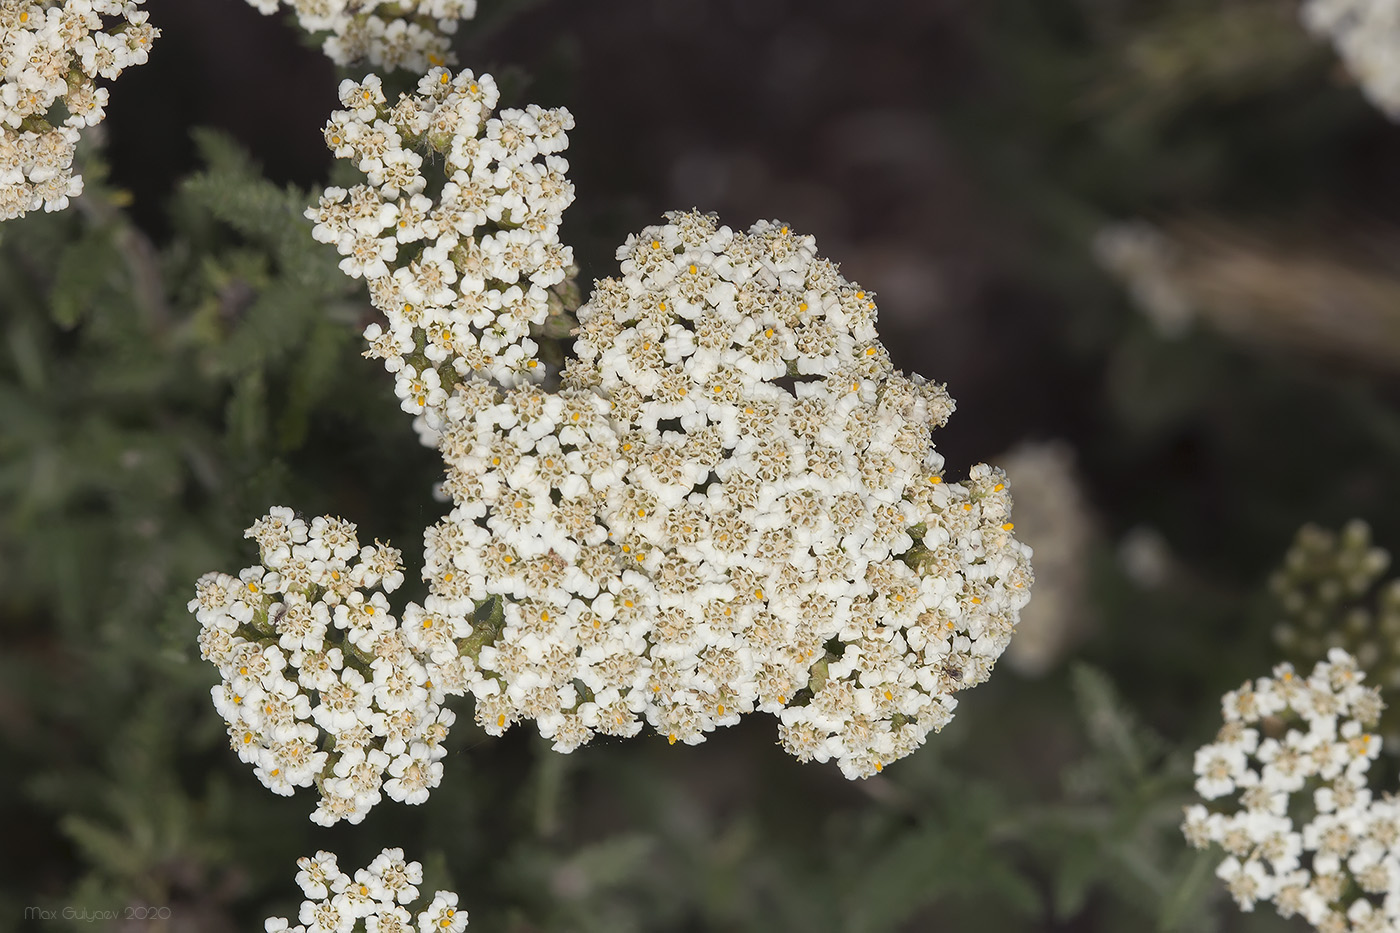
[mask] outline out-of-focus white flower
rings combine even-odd
[[[151,44],[160,32],[150,25],[140,0],[10,0],[0,5],[0,220],[15,218],[41,207],[47,211],[61,210],[83,190],[82,176],[71,174],[74,151],[81,129],[103,121],[109,91],[96,85],[98,77],[113,81],[128,67],[146,63]]]
[[[1020,444],[997,459],[1015,488],[1016,535],[1033,550],[1036,576],[1035,598],[1022,610],[1015,636],[1006,650],[1006,663],[1026,676],[1039,676],[1053,667],[1088,628],[1088,603],[1085,592],[1088,563],[1094,538],[1092,519],[1075,467],[1073,448],[1061,441]]]
[[[1393,120],[1400,119],[1400,23],[1400,5],[1391,0],[1305,0],[1301,12],[1304,24],[1313,34],[1332,41],[1339,55],[1367,98]]]
[[[1183,830],[1189,843],[1200,849],[1218,843],[1228,854],[1216,871],[1242,910],[1250,911],[1258,901],[1271,901],[1283,917],[1299,914],[1321,931],[1393,931],[1400,922],[1400,852],[1400,803],[1388,796],[1375,800],[1367,784],[1367,772],[1380,751],[1381,739],[1365,730],[1376,724],[1383,708],[1378,689],[1367,687],[1352,655],[1335,648],[1304,679],[1287,663],[1274,668],[1273,676],[1246,683],[1222,698],[1223,725],[1215,741],[1198,750],[1195,757],[1196,790],[1214,809],[1200,803],[1186,808]]]
[[[337,855],[326,851],[299,859],[297,881],[308,898],[300,905],[299,925],[291,926],[286,918],[268,918],[264,928],[269,933],[344,933],[363,930],[367,933],[461,933],[467,926],[467,911],[457,909],[458,896],[453,892],[439,891],[418,915],[418,926],[414,925],[412,906],[420,895],[416,885],[422,882],[422,865],[415,861],[405,861],[401,848],[386,848],[367,867],[348,874],[337,868]]]
[[[1310,523],[1299,529],[1279,568],[1270,576],[1269,585],[1278,612],[1273,638],[1285,657],[1302,666],[1323,658],[1332,647],[1344,648],[1367,671],[1369,680],[1387,691],[1400,686],[1400,579],[1384,579],[1391,564],[1391,553],[1375,544],[1369,524],[1355,518],[1336,531]],[[1382,719],[1379,730],[1392,756],[1400,746],[1400,722],[1392,709]]]
[[[1123,282],[1137,307],[1147,316],[1163,336],[1174,338],[1184,334],[1195,317],[1196,312],[1190,297],[1179,285],[1176,267],[1178,257],[1174,243],[1154,226],[1146,221],[1129,221],[1107,225],[1096,234],[1091,247],[1100,265]]]
[[[1155,589],[1167,583],[1176,568],[1170,545],[1159,530],[1147,525],[1138,525],[1128,530],[1119,541],[1117,552],[1118,563],[1125,575],[1136,584],[1145,589]]]
[[[268,16],[284,6],[293,12],[302,28],[312,33],[327,33],[321,49],[337,65],[346,66],[364,63],[386,71],[405,70],[421,73],[431,67],[455,63],[449,40],[461,22],[475,17],[477,0],[394,0],[390,3],[368,0],[280,0],[247,0],[261,12]]]

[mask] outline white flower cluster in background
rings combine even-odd
[[[337,245],[346,274],[367,279],[373,304],[389,318],[387,330],[376,323],[366,333],[371,350],[397,378],[396,391],[406,411],[423,416],[419,425],[429,439],[444,422],[453,384],[476,374],[506,384],[543,374],[529,328],[543,324],[551,310],[550,289],[565,281],[573,252],[558,240],[558,224],[574,193],[561,152],[574,121],[566,110],[531,107],[492,114],[499,95],[491,76],[435,68],[419,82],[417,95],[403,95],[390,106],[377,76],[341,84],[341,100],[348,109],[334,113],[325,130],[326,140],[337,156],[354,161],[369,181],[352,189],[327,188],[317,207],[308,210],[317,240]],[[428,174],[444,176],[429,195]]]
[[[1007,649],[1006,663],[1025,676],[1042,676],[1059,663],[1088,629],[1091,602],[1087,593],[1087,572],[1095,536],[1093,512],[1083,493],[1072,447],[1065,441],[1023,442],[997,458],[1015,487],[1017,535],[1035,551],[1036,597],[1022,610],[1016,636]]]
[[[264,15],[274,14],[281,7],[291,8],[301,27],[311,33],[328,33],[322,45],[323,52],[337,65],[348,66],[365,62],[384,71],[403,70],[421,73],[431,67],[452,63],[454,58],[450,48],[450,36],[455,34],[460,21],[474,18],[477,0],[394,0],[390,3],[371,0],[279,0],[247,0]]]
[[[143,0],[0,0],[0,179],[0,219],[11,219],[42,207],[45,211],[61,210],[83,190],[82,176],[71,173],[75,147],[81,129],[103,121],[109,92],[95,84],[97,78],[116,79],[125,68],[146,63],[151,43],[160,33],[148,23],[148,14],[139,7]]]
[[[426,538],[425,574],[434,592],[461,613],[488,597],[503,599],[504,627],[478,657],[477,718],[492,733],[530,718],[559,751],[570,751],[599,732],[631,736],[645,720],[672,742],[694,743],[753,709],[778,714],[783,746],[802,760],[837,760],[848,778],[868,776],[911,751],[952,717],[955,692],[984,681],[1008,642],[1030,590],[1029,550],[1011,537],[1010,498],[1002,472],[978,465],[966,483],[948,483],[929,435],[954,408],[943,387],[897,373],[875,335],[875,301],[816,254],[814,240],[768,222],[739,235],[699,213],[675,213],[621,247],[622,278],[601,281],[579,315],[578,358],[565,369],[559,394],[526,383],[502,392],[481,382],[461,383],[446,403],[440,441],[455,509]]]
[[[1393,120],[1400,119],[1400,5],[1392,0],[1306,0],[1301,11],[1304,24],[1314,34],[1331,40],[1348,71],[1355,79],[1368,99]]]
[[[461,933],[468,925],[468,912],[458,908],[458,896],[452,892],[438,890],[426,905],[418,905],[423,874],[421,862],[406,861],[401,848],[385,848],[366,868],[355,870],[353,877],[339,868],[337,855],[327,851],[318,851],[315,856],[299,858],[297,880],[306,898],[300,908],[297,925],[290,925],[286,918],[269,918],[263,927],[268,933],[350,933],[361,930],[371,933]]]
[[[1227,804],[1213,811],[1199,804],[1187,808],[1183,829],[1189,842],[1200,849],[1216,843],[1228,854],[1216,871],[1242,910],[1251,911],[1259,901],[1270,901],[1283,917],[1299,915],[1323,933],[1378,933],[1400,929],[1400,801],[1388,796],[1376,800],[1367,786],[1367,773],[1380,751],[1381,739],[1370,732],[1383,708],[1378,689],[1365,686],[1354,657],[1335,648],[1305,679],[1286,663],[1275,668],[1272,677],[1249,682],[1222,698],[1224,724],[1215,741],[1198,750],[1195,757],[1196,789],[1203,799]]]
[[[1179,250],[1174,242],[1155,226],[1147,221],[1136,220],[1109,224],[1099,230],[1092,241],[1092,251],[1100,266],[1121,281],[1137,307],[1150,321],[1163,337],[1179,338],[1188,331],[1198,311],[1181,282]]]
[[[232,748],[270,790],[288,796],[298,787],[318,786],[321,798],[312,820],[326,826],[343,819],[357,824],[385,794],[409,805],[423,802],[442,776],[443,740],[456,717],[440,705],[447,693],[462,693],[472,665],[459,656],[455,640],[472,634],[468,620],[409,604],[401,623],[391,612],[383,592],[394,591],[403,580],[399,551],[381,544],[359,547],[354,525],[327,515],[308,524],[280,506],[253,524],[246,535],[259,543],[262,563],[233,576],[213,572],[201,578],[189,607],[201,623],[200,654],[218,667],[224,680],[212,690],[214,705],[226,721]]]

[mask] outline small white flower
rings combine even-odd
[[[420,863],[405,861],[403,850],[399,848],[386,848],[370,864],[367,870],[379,879],[386,891],[396,899],[399,904],[408,904],[418,897],[417,884],[422,882],[422,867]]]
[[[1195,757],[1195,771],[1199,776],[1196,782],[1196,791],[1207,800],[1212,800],[1235,791],[1237,785],[1248,773],[1246,753],[1240,748],[1232,745],[1216,745],[1205,746],[1197,751]]]
[[[336,854],[322,850],[317,852],[314,857],[304,857],[298,860],[299,871],[295,880],[308,898],[321,899],[328,897],[331,890],[335,888],[337,883],[343,876],[338,867]]]
[[[394,800],[411,805],[421,804],[427,800],[429,790],[441,781],[443,767],[440,762],[432,761],[429,747],[422,743],[415,743],[410,749],[393,760],[388,770],[392,777],[384,785],[385,792]]]
[[[356,917],[354,913],[338,894],[329,900],[320,902],[303,901],[299,915],[300,922],[306,926],[308,933],[351,933],[355,925]]]
[[[338,870],[334,853],[321,851],[313,858],[299,858],[297,880],[308,899],[301,905],[300,918],[305,927],[290,927],[284,918],[269,918],[264,925],[267,931],[348,931],[355,928],[357,920],[363,918],[369,933],[412,933],[413,913],[403,905],[411,905],[420,897],[416,885],[422,879],[422,865],[417,862],[404,862],[402,849],[385,849],[368,867],[355,871],[353,879]],[[440,890],[419,915],[418,933],[464,930],[467,924],[467,912],[457,909],[457,895]]]
[[[418,915],[419,929],[425,933],[432,930],[436,933],[459,933],[467,927],[467,912],[457,909],[458,897],[454,892],[438,891],[427,909]]]

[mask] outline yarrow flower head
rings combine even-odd
[[[109,92],[95,83],[98,78],[115,79],[128,67],[146,63],[151,42],[159,35],[140,6],[143,0],[0,0],[0,163],[0,219],[11,219],[42,207],[48,212],[65,208],[83,190],[82,176],[71,174],[74,151],[81,129],[103,121]]]
[[[1272,677],[1246,683],[1222,699],[1224,723],[1215,741],[1196,751],[1196,790],[1213,808],[1200,804],[1187,807],[1183,830],[1189,842],[1200,849],[1216,843],[1227,853],[1216,872],[1241,908],[1250,912],[1259,901],[1272,901],[1280,916],[1300,915],[1324,933],[1395,931],[1400,923],[1400,803],[1388,796],[1375,800],[1367,784],[1367,773],[1380,751],[1381,739],[1367,730],[1375,725],[1383,708],[1378,689],[1365,686],[1354,657],[1336,648],[1304,678],[1288,664],[1276,666]]]
[[[319,850],[315,856],[299,858],[296,880],[306,897],[298,914],[299,924],[292,926],[286,918],[268,918],[263,928],[269,933],[349,933],[360,930],[370,933],[461,933],[468,925],[468,911],[458,908],[458,897],[454,892],[436,891],[431,900],[421,897],[417,885],[422,884],[423,872],[420,862],[405,860],[401,848],[386,848],[366,867],[349,874],[339,868],[337,855]]]
[[[814,241],[774,222],[738,234],[699,213],[675,213],[621,247],[622,277],[601,282],[580,310],[575,361],[566,367],[558,394],[525,384],[502,391],[480,382],[460,383],[446,403],[440,441],[455,509],[427,536],[425,573],[434,593],[467,611],[475,602],[500,600],[503,624],[478,657],[477,718],[491,732],[528,717],[565,752],[602,733],[634,735],[644,719],[670,740],[690,743],[756,709],[779,715],[782,745],[802,760],[837,760],[847,777],[868,776],[908,753],[951,718],[957,691],[984,681],[1007,644],[1030,590],[1029,550],[1012,538],[1006,477],[982,464],[962,483],[947,482],[929,435],[954,409],[943,387],[897,372],[876,336],[874,299],[816,254]]]
[[[359,546],[354,525],[326,515],[308,524],[280,506],[253,524],[246,534],[260,544],[261,563],[234,576],[206,573],[188,607],[201,624],[200,654],[219,668],[223,681],[212,690],[214,705],[226,721],[232,748],[270,790],[288,796],[298,787],[317,786],[322,797],[312,820],[326,826],[343,819],[357,824],[385,793],[409,805],[423,802],[442,775],[443,740],[456,717],[441,706],[446,695],[463,693],[472,671],[454,641],[472,634],[468,620],[410,604],[400,621],[393,616],[383,594],[395,590],[403,579],[399,551],[384,545]]]
[[[280,7],[288,7],[294,12],[301,27],[311,33],[327,33],[321,49],[335,64],[343,66],[367,62],[372,67],[389,71],[401,69],[421,73],[431,67],[454,63],[449,37],[456,33],[459,22],[473,18],[476,12],[476,0],[395,0],[391,2],[367,0],[247,0],[264,15],[274,14]]]
[[[390,104],[377,77],[343,83],[339,93],[347,109],[334,113],[325,130],[327,143],[339,157],[354,160],[369,182],[350,189],[327,188],[318,206],[308,210],[317,240],[337,245],[345,273],[368,280],[372,301],[388,318],[387,328],[375,323],[365,332],[370,356],[381,358],[397,378],[396,391],[406,411],[421,416],[420,427],[430,440],[446,419],[445,409],[454,386],[466,377],[483,376],[508,385],[544,375],[530,334],[558,308],[557,292],[571,272],[572,251],[558,240],[558,225],[574,194],[561,153],[574,122],[567,110],[530,107],[493,114],[499,94],[491,76],[434,68],[419,83],[417,92]]]

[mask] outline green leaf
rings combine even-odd
[[[131,849],[131,840],[122,834],[105,827],[90,819],[71,813],[62,819],[59,824],[63,833],[75,843],[89,861],[113,875],[122,876],[129,874],[132,866]]]
[[[226,427],[229,443],[235,450],[245,453],[252,453],[260,449],[267,435],[267,405],[265,380],[261,371],[254,371],[245,375],[239,382],[227,406]]]
[[[1069,920],[1083,909],[1094,886],[1103,877],[1103,862],[1102,853],[1097,841],[1085,837],[1075,838],[1065,837],[1055,863],[1056,870],[1052,886],[1052,899],[1054,914],[1058,920]]]
[[[1138,722],[1115,688],[1110,678],[1101,670],[1082,663],[1072,668],[1071,677],[1077,704],[1091,742],[1104,761],[1112,765],[1119,777],[1132,781],[1143,780],[1148,774],[1149,768],[1162,753],[1166,745],[1158,735]]]
[[[1217,851],[1192,851],[1187,853],[1163,901],[1158,928],[1163,933],[1172,933],[1179,930],[1203,931],[1207,921],[1203,914],[1208,907],[1211,893],[1218,890],[1214,872],[1221,859]]]
[[[31,322],[25,319],[15,319],[6,330],[6,342],[10,357],[16,372],[24,388],[32,392],[37,392],[46,385],[45,353],[41,351],[39,339]]]
[[[83,236],[63,249],[54,274],[54,283],[50,296],[51,315],[54,321],[64,328],[72,328],[97,307],[97,300],[105,286],[112,286],[114,292],[120,293],[123,264],[123,257],[114,242],[113,229],[105,227],[88,229]]]
[[[280,449],[289,450],[301,445],[306,438],[313,410],[333,388],[338,369],[348,355],[345,351],[346,346],[354,336],[352,332],[338,325],[322,320],[314,325],[299,361],[292,374],[290,387],[277,424],[278,442]]]

